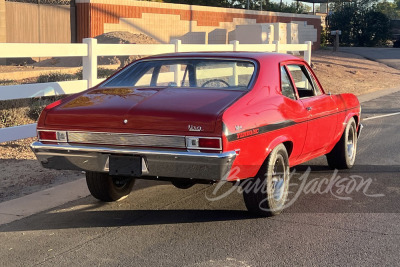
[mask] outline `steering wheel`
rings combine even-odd
[[[229,87],[230,85],[228,83],[221,79],[211,79],[213,80],[209,80],[202,84],[201,87],[205,87],[210,84],[211,84],[213,85],[209,87],[214,87],[218,88],[223,87]],[[220,85],[222,84],[223,86]]]

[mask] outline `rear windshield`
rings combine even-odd
[[[254,63],[249,61],[235,60],[203,59],[170,59],[166,60],[148,60],[138,62],[129,66],[120,73],[101,86],[104,87],[171,87],[194,88],[217,88],[237,90],[238,89],[249,89],[253,77],[255,72],[255,67]]]

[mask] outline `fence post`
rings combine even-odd
[[[273,40],[273,44],[275,44],[275,52],[278,53],[279,53],[280,49],[280,45],[279,40],[275,40],[274,42]]]
[[[179,53],[181,49],[180,49],[182,44],[181,40],[177,39],[173,39],[172,41],[171,39],[171,44],[174,44],[175,46],[175,50],[176,54],[178,51]]]
[[[311,56],[312,42],[310,41],[306,41],[305,44],[307,45],[307,49],[304,53],[304,59],[310,66],[311,62]]]
[[[230,44],[233,44],[233,51],[236,52],[234,51],[239,51],[239,41],[235,40],[231,41],[230,40]]]
[[[181,66],[182,65],[178,64],[174,66],[173,65],[174,79],[175,86],[180,86],[180,77],[182,76],[181,73]],[[176,39],[172,39],[174,40],[171,40],[171,43],[175,45],[175,51],[176,53],[180,51],[181,45],[181,40]]]
[[[97,51],[96,47],[97,43],[97,39],[93,38],[85,38],[84,40],[83,38],[83,43],[87,44],[88,48],[88,55],[87,57],[83,57],[83,80],[87,80],[88,84],[88,88],[90,88],[97,84]]]

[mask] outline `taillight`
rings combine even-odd
[[[39,139],[42,140],[52,140],[56,141],[57,139],[57,135],[55,131],[54,132],[52,131],[40,131],[39,134]]]
[[[49,110],[61,104],[62,103],[62,99],[59,100],[54,102],[46,106],[44,110]]]
[[[214,150],[222,150],[222,143],[221,138],[211,137],[186,137],[186,145],[188,149],[194,149],[199,150],[197,149]]]
[[[45,130],[47,131],[38,131],[38,137],[40,141],[50,141],[63,142],[67,142],[67,132],[65,131],[49,131]]]
[[[199,139],[199,147],[204,148],[211,148],[220,149],[220,139],[201,138],[200,138]]]

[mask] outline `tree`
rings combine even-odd
[[[299,3],[294,3],[294,2],[290,4],[282,3],[283,4],[271,2],[268,0],[163,0],[162,2],[194,5],[209,6],[221,7],[232,8],[247,9],[254,10],[259,10],[280,12],[293,13],[305,13],[309,12],[311,8],[305,4]],[[262,3],[262,7],[260,6]],[[161,1],[157,0],[155,1]]]
[[[389,2],[386,0],[382,1],[384,2],[377,3],[374,9],[384,14],[390,18],[391,19],[393,19],[400,18],[400,0],[397,0],[397,2]]]
[[[341,43],[345,45],[366,46],[374,46],[382,44],[388,40],[390,36],[389,32],[390,28],[390,20],[386,15],[378,10],[375,4],[375,1],[366,0],[362,1],[358,1],[351,3],[345,3],[337,4],[334,8],[334,13],[328,17],[329,26],[330,30],[342,30]]]

